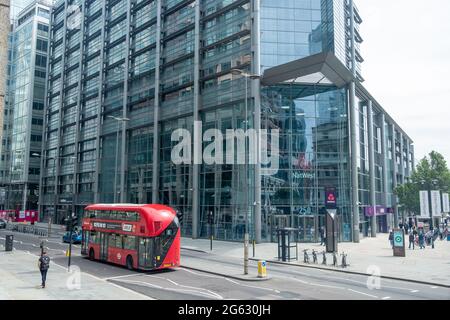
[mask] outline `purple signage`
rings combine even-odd
[[[375,208],[372,206],[368,207],[365,207],[364,210],[365,216],[369,217],[376,216],[383,216],[389,214],[387,213],[391,213],[389,209],[391,209],[392,208],[387,208],[384,206],[376,206]],[[374,212],[375,210],[375,214]]]

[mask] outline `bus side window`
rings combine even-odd
[[[124,249],[131,250],[136,250],[136,237],[134,236],[124,236],[123,241],[123,243]]]

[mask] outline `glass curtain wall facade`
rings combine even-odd
[[[10,66],[9,70],[10,74],[9,108],[7,109],[9,120],[8,134],[4,139],[6,143],[6,148],[2,150],[2,157],[8,164],[8,191],[7,209],[28,210],[38,210],[38,188],[40,172],[39,156],[41,151],[43,124],[43,114],[45,93],[45,82],[46,76],[50,10],[48,3],[40,1],[35,1],[21,11],[15,19],[11,33]]]
[[[335,186],[338,194],[341,241],[351,241],[350,158],[349,136],[352,129],[348,126],[349,94],[347,88],[311,83],[299,83],[259,86],[259,82],[231,73],[232,68],[252,74],[321,52],[334,52],[348,69],[349,45],[346,38],[349,32],[348,15],[348,1],[316,0],[293,1],[207,0],[62,0],[54,4],[51,16],[51,34],[45,115],[45,130],[41,161],[41,214],[46,217],[57,207],[55,222],[60,222],[69,209],[80,213],[85,205],[98,202],[162,203],[176,207],[184,213],[182,227],[183,236],[206,237],[211,233],[216,239],[242,240],[246,225],[252,237],[258,232],[253,222],[257,214],[257,202],[261,203],[261,231],[264,240],[270,241],[275,228],[282,224],[300,228],[302,241],[316,241],[323,219],[324,187]],[[258,168],[253,165],[229,164],[174,164],[171,157],[174,146],[180,141],[173,134],[175,130],[184,129],[194,137],[194,124],[201,120],[203,132],[212,128],[221,130],[253,128],[258,124],[255,110],[261,105],[261,128],[280,128],[281,168],[275,176],[257,176]],[[261,199],[255,199],[255,189],[261,180]],[[208,147],[209,141],[203,141],[201,153]],[[211,212],[213,217],[210,227],[208,216]],[[190,143],[195,154],[193,138]]]

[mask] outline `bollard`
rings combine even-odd
[[[13,242],[14,236],[12,235],[6,235],[5,244],[5,251],[13,251]]]
[[[267,277],[267,273],[266,266],[267,265],[266,261],[258,261],[258,278],[265,278]]]
[[[256,242],[254,239],[252,243],[253,247],[253,259],[255,256],[255,246]]]

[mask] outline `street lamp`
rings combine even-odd
[[[114,184],[113,188],[114,194],[114,203],[118,202],[117,201],[117,194],[116,190],[117,186],[117,168],[118,156],[118,152],[119,136],[120,122],[124,123],[125,122],[130,121],[130,119],[124,117],[122,118],[109,115],[107,118],[110,118],[117,121],[116,141],[115,161],[114,178]]]
[[[31,155],[32,157],[41,158],[47,160],[53,160],[54,185],[54,213],[55,218],[57,217],[57,213],[58,193],[58,186],[57,182],[58,178],[56,172],[56,160],[64,158],[69,159],[76,159],[76,157],[74,156],[54,156],[50,157],[42,156],[41,154],[37,153],[32,153]],[[50,236],[51,230],[52,217],[53,216],[49,215],[48,224],[48,237]],[[74,206],[74,202],[72,200],[72,206]],[[42,202],[42,198],[38,201]]]
[[[239,75],[245,78],[245,132],[247,135],[248,127],[248,79],[255,80],[262,78],[260,75],[252,74],[246,72],[240,69],[232,69],[231,72],[232,75]],[[245,213],[246,214],[245,221],[244,249],[244,275],[248,274],[248,261],[249,263],[248,254],[249,235],[248,216],[248,192],[245,192],[245,204],[246,208]],[[259,164],[259,129],[258,127],[257,146],[257,167]],[[244,166],[246,184],[248,184],[248,178],[247,159],[245,159],[245,168]],[[257,115],[255,111],[255,116],[260,116],[259,114]],[[259,201],[256,198],[255,196],[255,201]],[[255,179],[259,179],[258,175]],[[248,150],[246,146],[246,151]],[[244,144],[247,146],[247,143]],[[256,192],[256,185],[255,190]],[[256,177],[256,171],[255,174]]]

